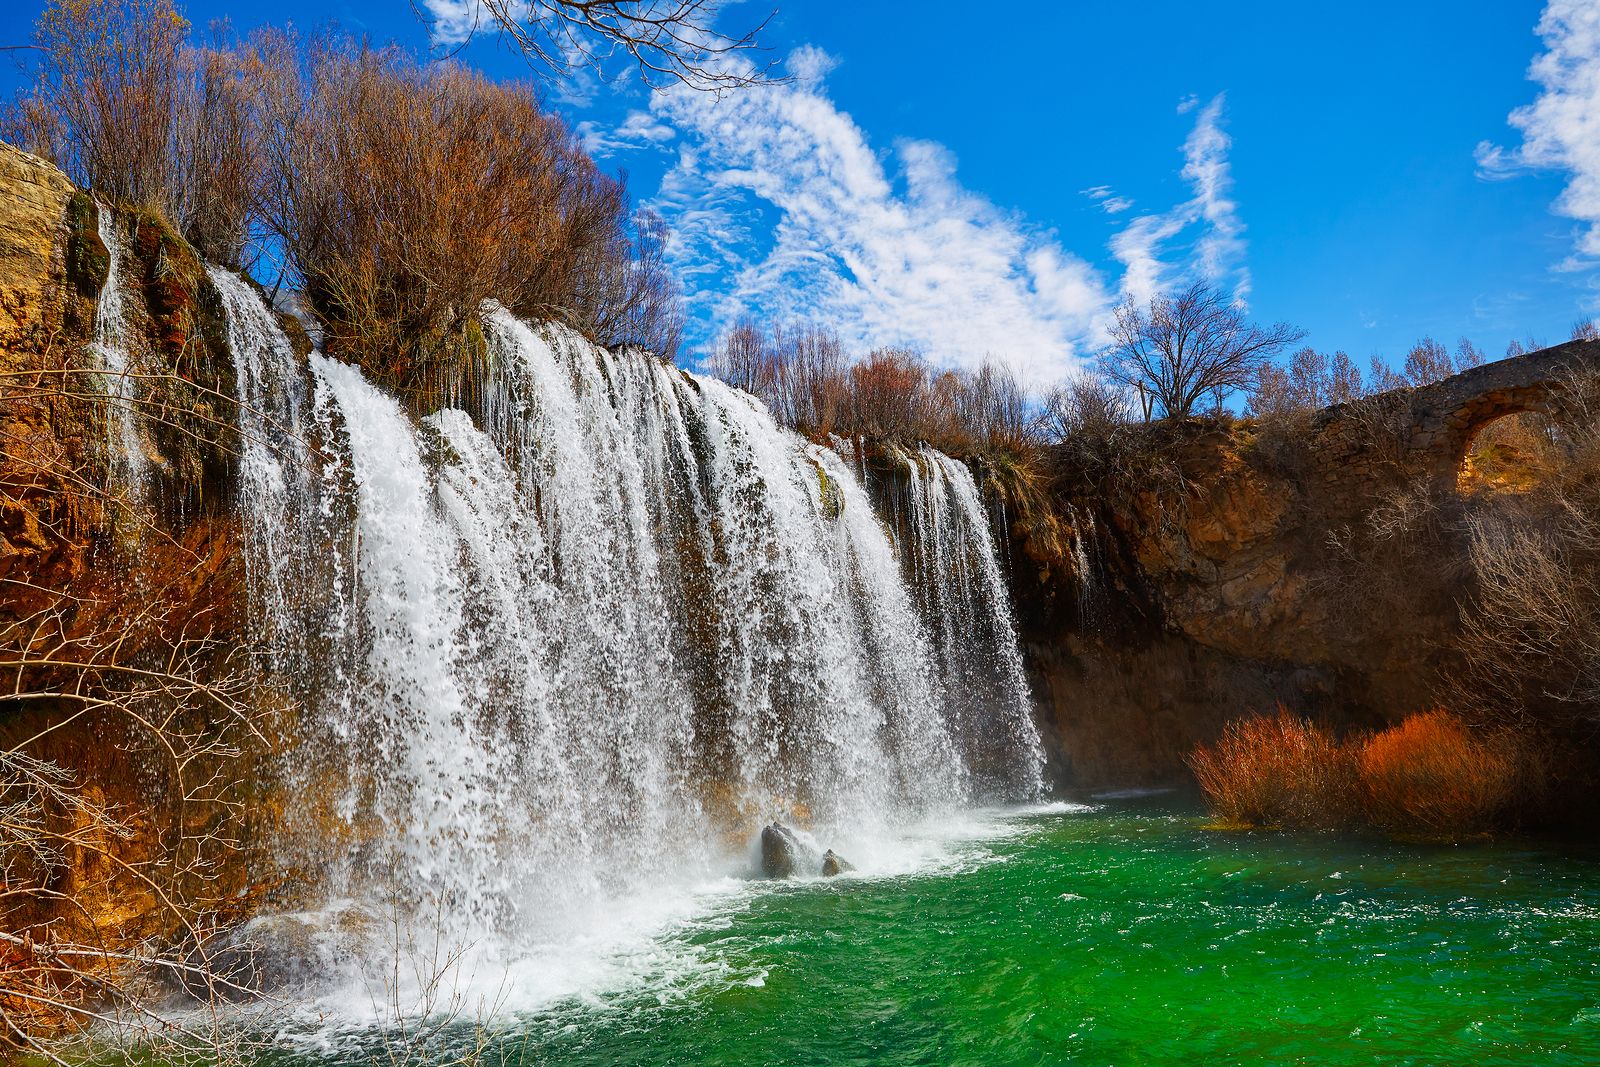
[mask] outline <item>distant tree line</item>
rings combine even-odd
[[[1374,355],[1365,375],[1348,354],[1301,347],[1281,362],[1273,358],[1306,335],[1284,322],[1265,327],[1251,322],[1241,307],[1210,286],[1195,284],[1174,296],[1157,296],[1142,307],[1128,301],[1116,310],[1109,343],[1087,371],[1039,394],[1028,390],[1002,359],[990,358],[971,371],[940,370],[917,352],[901,347],[879,347],[860,355],[849,352],[834,329],[815,323],[764,328],[748,317],[724,334],[708,363],[721,378],[761,398],[780,422],[808,432],[927,442],[958,454],[991,447],[1019,451],[1089,433],[1101,437],[1130,422],[1221,413],[1232,396],[1243,394],[1245,415],[1269,419],[1355,401],[1388,390],[1427,385],[1486,362],[1485,352],[1465,337],[1453,351],[1429,336],[1410,347],[1398,371]],[[1581,322],[1572,330],[1574,340],[1600,337],[1594,322]],[[1510,343],[1508,357],[1543,347],[1532,340]]]
[[[957,455],[985,449],[1019,449],[1034,440],[1036,420],[1033,401],[1009,366],[991,359],[974,371],[936,370],[917,351],[881,346],[856,359],[834,330],[814,324],[765,330],[746,319],[725,335],[712,362],[722,378],[762,399],[780,423],[819,435],[861,436],[909,443],[923,441]]]

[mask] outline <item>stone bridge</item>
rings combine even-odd
[[[1503,416],[1532,411],[1555,413],[1562,394],[1569,389],[1576,375],[1600,374],[1600,341],[1574,341],[1530,353],[1484,364],[1429,385],[1395,390],[1352,404],[1337,405],[1319,414],[1315,465],[1324,493],[1336,497],[1348,494],[1360,496],[1381,482],[1384,468],[1409,478],[1423,477],[1453,485],[1469,448],[1480,431]]]

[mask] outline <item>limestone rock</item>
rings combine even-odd
[[[824,877],[833,877],[845,872],[856,870],[855,866],[830,849],[824,853],[821,872]]]
[[[56,266],[62,223],[75,188],[61,171],[44,160],[0,142],[0,350],[19,346],[42,329],[52,300],[51,289],[61,272]]]

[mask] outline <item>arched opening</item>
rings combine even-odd
[[[1561,439],[1559,429],[1549,415],[1536,409],[1508,413],[1486,421],[1477,426],[1468,436],[1457,470],[1456,485],[1464,493],[1524,493],[1532,491],[1546,479],[1560,461]]]

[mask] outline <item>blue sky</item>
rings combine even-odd
[[[790,0],[762,36],[792,81],[719,99],[682,91],[651,95],[632,77],[580,79],[552,89],[551,102],[584,131],[606,168],[628,170],[635,198],[663,213],[675,231],[671,255],[689,293],[696,350],[742,311],[764,318],[826,317],[855,344],[913,344],[937,361],[968,365],[990,353],[1007,357],[1038,381],[1057,377],[1093,350],[1116,301],[1203,276],[1240,294],[1254,316],[1303,325],[1315,346],[1397,361],[1418,336],[1470,337],[1496,357],[1512,337],[1560,342],[1578,318],[1600,313],[1600,15],[1588,0],[1381,3],[1049,4],[1000,22],[963,3],[858,4]],[[243,29],[265,18],[314,27],[330,17],[375,39],[428,47],[428,34],[405,0],[261,6],[193,0],[184,9],[198,25],[224,15]],[[478,39],[461,56],[496,76],[529,77],[527,65],[491,39]],[[19,2],[0,15],[0,44],[25,40],[38,6]],[[722,14],[732,28],[758,21],[770,8],[743,2]],[[474,0],[424,0],[429,9],[449,16]],[[1530,80],[1530,63],[1550,52],[1540,80]]]

